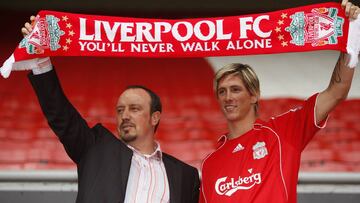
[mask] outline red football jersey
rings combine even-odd
[[[296,191],[301,152],[317,131],[325,126],[326,119],[319,127],[315,121],[315,110],[314,112],[317,94],[304,101],[302,105],[279,116],[272,118],[267,122],[256,120],[253,129],[238,137],[230,140],[224,135],[219,140],[219,148],[204,159],[202,166],[202,184],[201,189],[200,202],[217,203],[237,202],[238,203],[293,203],[297,201]]]

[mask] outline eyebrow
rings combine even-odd
[[[140,104],[131,104],[127,106],[134,107],[142,107],[142,105]],[[117,109],[119,108],[123,108],[127,105],[117,105],[116,107]]]
[[[131,104],[128,106],[133,107],[142,107],[142,105],[140,104]]]
[[[229,88],[236,87],[243,87],[240,85],[232,85],[228,86]],[[228,87],[221,86],[219,87],[217,88],[219,89],[225,89]]]
[[[235,87],[237,87],[244,88],[240,85],[231,85],[230,88]]]

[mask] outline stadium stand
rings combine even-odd
[[[117,98],[124,87],[131,84],[140,84],[145,85],[157,92],[162,99],[164,108],[160,126],[156,136],[160,141],[163,150],[199,168],[203,158],[215,148],[216,141],[219,135],[225,132],[226,124],[212,92],[212,82],[213,72],[211,67],[205,59],[137,59],[89,58],[83,59],[74,57],[70,59],[56,58],[53,61],[63,86],[65,92],[74,105],[92,126],[99,121],[116,133],[115,120],[115,105]],[[16,72],[7,80],[0,79],[0,170],[13,169],[73,169],[76,167],[67,156],[58,140],[48,127],[32,90],[24,72]],[[313,141],[308,145],[303,154],[301,167],[302,171],[360,172],[360,99],[351,99],[344,102],[333,112],[326,128],[320,131]],[[261,118],[268,120],[270,116],[280,114],[300,104],[301,100],[292,98],[263,99],[260,104],[261,108]]]

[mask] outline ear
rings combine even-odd
[[[259,99],[258,95],[252,95],[251,98],[251,102],[252,104],[256,104],[257,103]]]
[[[151,124],[154,126],[158,124],[161,117],[161,113],[158,111],[154,112],[151,116]]]

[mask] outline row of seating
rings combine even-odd
[[[129,84],[143,84],[154,90],[161,96],[163,104],[163,112],[160,125],[156,137],[160,142],[163,150],[175,156],[196,167],[200,168],[202,159],[215,148],[216,141],[220,135],[226,132],[226,122],[220,110],[212,89],[212,82],[213,72],[209,64],[203,59],[138,59],[91,58],[83,59],[75,57],[71,59],[55,58],[53,62],[63,86],[64,91],[70,100],[88,122],[91,127],[99,121],[116,134],[115,115],[115,104],[120,92]],[[48,126],[41,111],[35,95],[26,77],[26,72],[13,73],[10,79],[0,81],[0,169],[63,169],[76,168],[65,152],[62,145]],[[360,171],[360,124],[360,99],[353,99],[343,102],[331,115],[327,127],[319,132],[303,152],[301,169],[307,171]],[[273,116],[284,112],[301,104],[302,100],[291,98],[276,98],[260,100],[260,117],[266,120]]]

